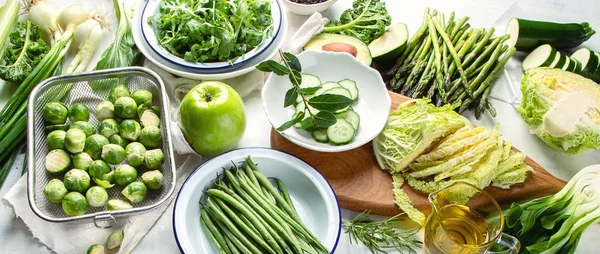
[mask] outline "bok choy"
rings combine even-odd
[[[506,223],[505,232],[518,238],[526,253],[574,253],[582,234],[590,225],[600,222],[600,186],[598,182],[600,178],[600,165],[592,165],[583,169],[574,176],[561,191],[553,195],[531,200],[522,204],[514,204],[504,212]]]
[[[20,9],[20,5],[19,1],[15,0],[7,0],[5,4],[0,11],[0,24],[3,24],[0,27],[0,58],[2,58],[6,44],[9,38],[9,34],[14,27],[17,22],[19,9]]]
[[[118,20],[118,25],[115,37],[113,42],[103,53],[99,61],[94,69],[97,70],[129,66],[133,65],[135,60],[139,53],[139,51],[135,45],[131,30],[131,23],[134,12],[134,8],[136,5],[136,0],[113,0],[114,7],[116,16]]]

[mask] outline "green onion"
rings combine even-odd
[[[0,11],[0,24],[3,24],[0,27],[0,59],[2,59],[5,48],[9,38],[9,35],[15,26],[18,18],[18,14],[20,7],[19,1],[13,0],[7,0],[5,4]]]

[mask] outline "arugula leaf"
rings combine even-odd
[[[337,121],[335,115],[330,112],[325,111],[321,111],[314,116],[314,120],[315,124],[319,126],[319,127],[326,128],[336,123]]]
[[[9,34],[9,42],[4,53],[1,66],[0,67],[0,78],[6,81],[17,83],[24,81],[27,76],[32,73],[33,69],[37,66],[50,49],[44,41],[42,37],[42,31],[40,27],[28,21],[24,22],[18,22],[16,29]]]
[[[298,95],[297,89],[294,87],[293,87],[286,92],[284,102],[284,107],[287,107],[292,105],[296,102]]]
[[[385,6],[385,3],[379,0],[355,0],[352,5],[352,8],[345,10],[341,15],[339,21],[331,20],[322,31],[325,33],[334,33],[356,37],[368,45],[371,42],[382,35],[385,31],[386,27],[391,24],[391,18]]]
[[[334,111],[343,109],[351,105],[354,101],[351,99],[341,95],[333,94],[323,94],[311,98],[308,100],[308,104],[318,110],[323,111]]]
[[[162,0],[159,11],[148,19],[149,24],[153,26],[159,43],[162,47],[174,55],[192,62],[208,62],[233,61],[260,45],[273,34],[273,19],[271,15],[271,3],[267,1],[241,0],[232,1],[218,0],[211,1],[205,0]]]
[[[276,74],[277,75],[286,75],[290,74],[290,70],[285,66],[273,60],[266,60],[268,61],[261,62],[256,68],[261,71],[266,72],[272,72]]]
[[[277,130],[281,132],[282,131],[284,131],[291,127],[295,124],[303,120],[305,115],[304,112],[300,112],[300,113],[295,115],[291,120],[286,122],[276,129]],[[310,119],[309,117],[308,119]]]

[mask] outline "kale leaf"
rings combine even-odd
[[[33,70],[43,58],[48,53],[50,49],[42,37],[42,31],[40,27],[28,21],[26,22],[18,22],[15,30],[10,33],[9,38],[9,42],[5,51],[0,68],[0,78],[6,81],[17,83],[22,82]]]
[[[329,33],[334,33],[356,37],[368,45],[368,44],[382,35],[385,31],[386,27],[391,24],[391,18],[385,6],[385,3],[378,0],[355,0],[353,3],[353,7],[344,11],[341,15],[338,21],[333,20],[328,23],[322,32]]]

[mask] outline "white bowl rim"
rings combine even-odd
[[[341,209],[335,192],[328,180],[314,167],[310,164],[301,158],[297,156],[287,152],[275,149],[268,147],[243,147],[241,148],[236,148],[213,157],[203,163],[194,170],[186,179],[182,184],[175,198],[173,207],[172,226],[174,235],[178,248],[182,252],[180,253],[185,253],[179,241],[180,241],[178,237],[175,218],[176,218],[176,212],[177,206],[181,191],[183,190],[184,186],[193,176],[195,174],[204,166],[210,162],[224,155],[243,150],[246,151],[261,151],[271,153],[277,153],[293,157],[308,165],[310,169],[314,170],[322,179],[326,183],[334,197],[335,204],[338,210],[338,215],[339,221],[338,226],[338,230],[335,243],[329,253],[334,253],[339,243],[341,235],[342,223]]]
[[[375,132],[367,139],[360,141],[355,140],[347,144],[338,146],[325,143],[321,145],[312,145],[307,143],[302,140],[287,134],[284,132],[276,130],[277,126],[275,126],[271,119],[267,105],[266,100],[262,99],[263,108],[268,120],[273,128],[285,138],[295,144],[307,149],[320,152],[342,152],[352,150],[368,143],[375,139],[384,128],[385,124],[382,125],[380,129]],[[376,70],[366,65],[350,55],[350,54],[342,52],[319,51],[311,50],[306,50],[296,55],[299,57],[305,54],[318,54],[338,56],[349,59],[346,61],[353,61],[365,67],[365,71],[372,72],[380,75]],[[268,89],[265,89],[270,83],[271,76],[275,73],[271,73],[265,82],[261,92],[261,98],[265,98],[265,94]],[[386,104],[389,105],[387,109],[391,108],[391,99],[389,96],[385,96]],[[387,88],[384,88],[387,93]]]
[[[316,7],[328,4],[332,2],[336,2],[338,0],[327,0],[323,2],[319,3],[311,4],[303,4],[294,2],[290,0],[283,0],[283,1],[295,6],[301,7]]]
[[[281,6],[277,0],[274,0],[269,3],[277,5],[279,20],[278,25],[275,29],[274,33],[266,41],[249,51],[232,63],[228,63],[227,61],[201,63],[188,61],[169,52],[160,46],[151,44],[146,34],[147,34],[144,23],[144,17],[148,6],[152,0],[147,0],[141,12],[140,27],[140,31],[149,48],[157,54],[161,58],[168,61],[173,64],[182,67],[200,70],[220,71],[218,70],[226,71],[235,70],[252,59],[264,53],[273,43],[281,30],[283,15]],[[176,61],[173,59],[181,59],[181,61]]]

